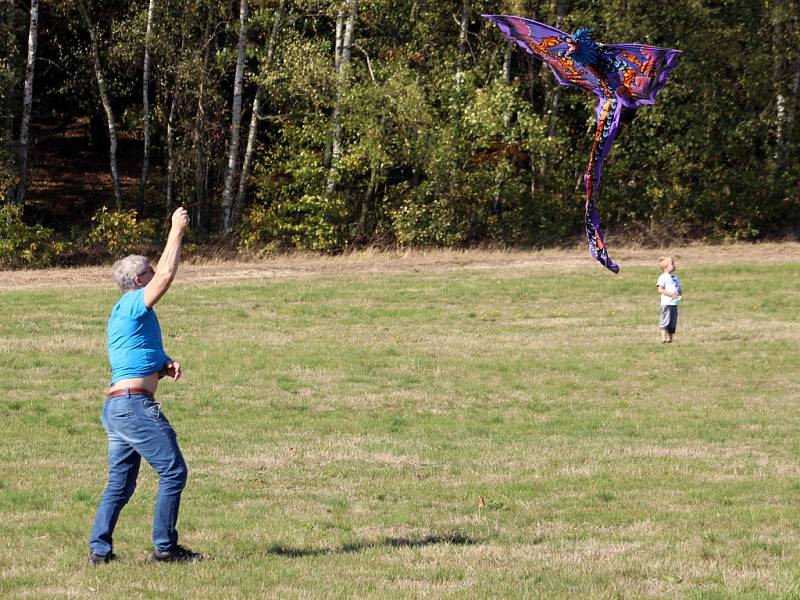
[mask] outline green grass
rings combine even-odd
[[[587,260],[584,268],[426,271],[390,274],[343,274],[220,284],[179,281],[158,307],[166,349],[186,368],[183,382],[162,384],[158,397],[178,434],[191,471],[178,526],[184,543],[207,554],[207,562],[185,567],[146,564],[156,477],[144,467],[136,494],[123,512],[114,538],[118,562],[94,570],[86,566],[88,532],[105,482],[105,438],[99,417],[107,375],[104,322],[117,295],[111,286],[0,291],[0,597],[7,598],[588,598],[800,598],[800,413],[798,406],[800,267],[790,264],[696,264],[677,270],[687,292],[674,345],[659,344],[657,268],[629,267],[615,278]]]

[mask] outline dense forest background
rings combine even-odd
[[[166,215],[178,205],[191,206],[191,243],[198,248],[219,244],[250,250],[297,248],[333,252],[371,245],[467,246],[484,244],[540,247],[575,240],[582,230],[582,176],[594,126],[594,96],[558,85],[547,67],[508,43],[482,13],[523,15],[571,32],[582,26],[593,27],[598,42],[636,42],[681,49],[678,65],[654,106],[642,107],[617,140],[605,168],[599,209],[610,239],[657,243],[677,239],[750,239],[796,235],[800,204],[800,13],[797,0],[558,0],[552,1],[314,0],[0,0],[0,264],[13,266],[73,262],[125,252],[161,238]]]

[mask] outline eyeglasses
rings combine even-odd
[[[152,274],[154,274],[154,270],[151,265],[150,267],[148,264],[147,270],[144,271],[138,274],[139,277],[143,276],[149,273]]]

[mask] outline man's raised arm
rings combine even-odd
[[[181,245],[183,234],[189,223],[188,211],[181,207],[174,212],[171,218],[171,227],[168,238],[152,279],[144,288],[144,303],[149,308],[153,307],[168,290],[177,272],[178,265],[180,261]]]

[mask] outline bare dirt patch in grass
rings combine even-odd
[[[590,273],[600,270],[581,244],[572,249],[531,251],[507,250],[407,250],[389,251],[367,250],[339,256],[317,256],[298,253],[255,260],[224,261],[187,259],[178,272],[178,280],[209,284],[249,280],[266,280],[338,275],[363,275],[412,272],[427,273],[479,270],[526,270],[573,271],[583,269]],[[623,267],[646,266],[655,268],[656,259],[662,255],[676,256],[681,266],[700,264],[781,264],[800,263],[800,243],[787,242],[783,243],[735,244],[714,246],[701,244],[663,248],[617,248],[613,256]],[[58,287],[91,287],[106,286],[111,282],[109,266],[35,270],[0,271],[0,290]]]

